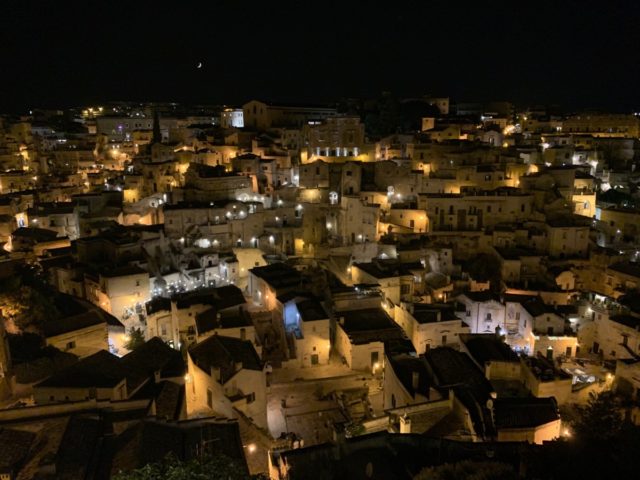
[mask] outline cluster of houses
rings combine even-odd
[[[124,105],[67,112],[76,118],[73,131],[53,130],[60,121],[55,112],[37,112],[22,118],[0,117],[0,279],[35,276],[29,288],[40,289],[57,307],[58,313],[23,332],[8,321],[0,325],[0,398],[13,399],[27,387],[33,415],[0,410],[0,442],[4,421],[34,422],[40,416],[86,414],[91,408],[125,416],[137,412],[141,430],[150,429],[147,416],[186,430],[193,419],[213,418],[211,425],[192,427],[200,433],[231,421],[233,439],[263,453],[261,468],[248,463],[251,471],[264,471],[267,463],[274,478],[293,479],[307,448],[281,448],[269,435],[270,384],[279,371],[304,372],[312,377],[335,367],[379,382],[383,405],[360,419],[329,424],[338,443],[355,442],[363,435],[389,443],[389,434],[417,434],[454,441],[539,443],[566,435],[559,411],[563,405],[583,402],[590,392],[612,387],[637,401],[640,390],[640,214],[635,163],[640,117],[602,114],[555,117],[538,112],[515,112],[510,104],[498,102],[487,109],[451,111],[448,99],[422,98],[423,113],[410,131],[369,138],[364,116],[335,108],[277,105],[254,100],[238,108],[211,109],[210,114],[168,114],[166,105]],[[12,339],[31,332],[65,361],[37,360],[49,366],[42,373],[11,350]]]

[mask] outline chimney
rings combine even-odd
[[[495,397],[492,396],[492,398],[488,399],[486,403],[486,406],[489,411],[491,418],[492,423],[496,422],[495,421],[494,401],[493,400]]]
[[[400,417],[400,433],[403,434],[407,434],[411,433],[411,420],[405,413],[404,415]]]

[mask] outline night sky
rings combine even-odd
[[[387,7],[373,7],[371,2],[268,1],[252,2],[235,1],[171,2],[166,7],[158,2],[72,1],[3,1],[0,5],[0,111],[15,111],[42,106],[65,106],[109,100],[145,100],[211,103],[241,103],[252,98],[288,101],[324,102],[343,97],[377,96],[383,89],[404,96],[428,94],[448,95],[457,100],[511,100],[521,104],[555,103],[571,108],[605,108],[626,111],[640,109],[640,2],[599,2],[569,1],[504,3],[486,0],[464,8],[456,1],[391,1]]]

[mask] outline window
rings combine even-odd
[[[413,230],[415,223],[415,222],[412,218],[412,220],[410,220],[410,226],[409,224],[410,228],[412,228]]]
[[[446,345],[447,341],[447,335],[442,335],[442,345]]]
[[[486,313],[486,317],[485,320],[487,321],[491,321],[492,319],[492,314],[490,313]]]
[[[518,321],[520,320],[520,312],[516,312],[515,316],[515,320]]]
[[[402,285],[401,286],[401,295],[406,295],[410,293],[410,285],[408,284],[404,284]]]
[[[135,282],[135,286],[140,286],[140,280],[136,280]]]
[[[471,316],[471,312],[472,311],[468,310],[467,309],[466,314],[467,317]]]
[[[255,393],[252,392],[246,396],[246,400],[247,404],[255,402]]]
[[[375,351],[376,352],[371,352],[371,366],[374,367],[375,367],[379,360],[379,352]]]
[[[346,171],[346,176],[352,176],[352,172],[350,171]]]
[[[524,212],[525,210],[525,206],[523,203],[521,206],[521,212]]]
[[[213,392],[209,389],[207,389],[207,403],[208,407],[212,409],[213,407]]]
[[[76,343],[75,341],[71,341],[66,344],[66,350],[68,350],[76,348]]]
[[[487,206],[487,213],[491,213],[492,209],[492,208],[491,206]]]

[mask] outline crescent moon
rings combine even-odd
[[[202,62],[199,62],[197,66],[198,69],[202,68],[202,64],[203,66]]]

